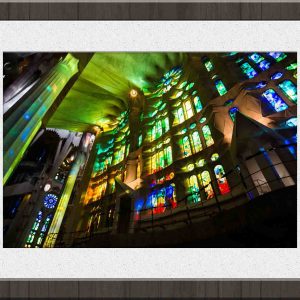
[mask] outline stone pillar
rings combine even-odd
[[[53,218],[43,247],[49,248],[50,247],[54,247],[58,233],[59,233],[64,216],[75,184],[79,171],[83,167],[86,160],[86,154],[88,150],[89,143],[91,135],[90,133],[85,133],[82,137],[78,151],[74,162],[70,171],[63,190],[61,194],[60,199]]]
[[[74,58],[70,53],[63,60],[59,61],[57,65],[45,76],[28,96],[22,102],[19,106],[4,122],[4,126],[3,149],[4,149],[3,158],[4,163],[3,170],[3,184],[7,181],[11,174],[22,158],[26,150],[40,128],[42,123],[42,120],[46,113],[72,76],[78,72],[78,60]]]

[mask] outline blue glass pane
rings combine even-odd
[[[254,53],[250,55],[249,54],[249,58],[256,63],[259,63],[265,59],[260,55],[258,53]]]
[[[270,62],[266,61],[268,60],[264,60],[259,63],[259,68],[264,71],[268,69],[269,69],[270,65]]]
[[[272,107],[276,112],[279,112],[287,109],[288,107],[288,106],[280,96],[272,89],[267,89],[262,95],[262,96]]]
[[[289,127],[296,127],[297,125],[297,117],[292,117],[294,118],[290,118],[290,119],[286,121],[286,125]]]
[[[282,52],[269,52],[268,54],[274,59],[278,62],[282,60],[288,56]]]
[[[241,67],[242,70],[244,74],[246,74],[249,79],[250,79],[256,76],[257,74],[257,73],[252,67],[249,63],[245,62],[247,63],[242,64]]]
[[[238,108],[237,107],[233,107],[229,109],[229,114],[233,122],[235,121],[236,114],[238,110]]]
[[[289,80],[285,80],[278,85],[279,87],[284,93],[292,102],[297,103],[297,90],[296,85],[291,81]]]
[[[224,106],[230,106],[234,101],[234,99],[230,99],[224,102]]]
[[[266,81],[263,81],[259,82],[256,86],[256,88],[262,88],[266,86],[267,84],[267,82]]]
[[[57,202],[58,198],[55,194],[47,194],[44,198],[44,205],[46,208],[53,209],[55,206]]]
[[[281,72],[277,72],[271,75],[271,80],[276,80],[282,77],[283,75],[283,73]]]

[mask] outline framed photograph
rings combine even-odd
[[[300,265],[297,243],[297,67],[300,30],[299,19],[299,4],[265,3],[101,3],[80,3],[1,3],[1,42],[3,145],[2,158],[3,164],[1,214],[3,233],[1,239],[1,294],[11,297],[23,293],[32,297],[73,297],[132,298],[143,297],[166,298],[210,297],[233,298],[296,297],[300,292],[298,284]]]

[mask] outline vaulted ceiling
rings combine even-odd
[[[152,88],[154,84],[158,82],[165,72],[178,65],[182,65],[187,58],[187,55],[182,53],[119,53],[109,52],[111,53],[94,53],[74,84],[47,123],[47,127],[60,128],[76,131],[85,131],[95,125],[103,127],[105,131],[109,130],[113,128],[117,118],[128,106],[127,100],[130,89],[135,88],[145,92]],[[76,56],[76,52],[72,55]]]

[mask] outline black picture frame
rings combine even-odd
[[[253,279],[245,280],[238,279],[234,280],[220,279],[209,280],[197,279],[183,280],[179,279],[169,280],[164,279],[146,280],[99,279],[53,280],[46,279],[34,280],[15,280],[1,279],[0,284],[0,298],[13,299],[20,297],[24,299],[39,298],[61,298],[76,299],[83,298],[90,299],[94,298],[103,299],[139,299],[143,298],[160,299],[188,299],[192,298],[219,299],[262,299],[269,298],[300,299],[300,283],[298,279],[272,280]],[[9,3],[0,3],[0,20],[131,20],[254,20],[300,20],[300,3],[271,2],[254,2],[244,3],[232,2],[172,3],[64,3],[13,2]]]

